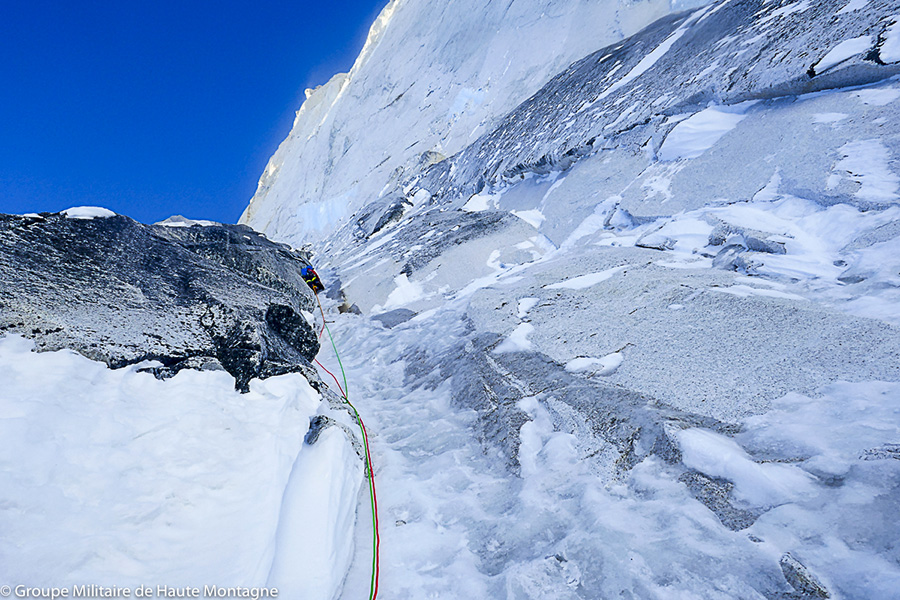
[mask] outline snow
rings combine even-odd
[[[496,199],[496,195],[484,194],[474,194],[462,208],[465,212],[479,212],[487,210],[493,205]]]
[[[10,335],[0,338],[0,365],[5,377],[0,393],[0,440],[0,506],[0,530],[0,577],[5,582],[61,586],[93,582],[104,585],[264,586],[273,560],[276,534],[286,533],[278,521],[293,461],[308,451],[321,458],[322,449],[302,445],[310,417],[323,409],[319,396],[299,373],[252,382],[249,395],[234,391],[233,379],[224,372],[183,371],[163,382],[132,367],[113,370],[70,351],[33,353],[31,341]],[[308,479],[304,485],[323,501],[340,507],[342,499],[330,494],[341,490],[322,486],[320,480]],[[315,577],[342,578],[342,571],[318,570]],[[343,545],[345,531],[334,531],[333,544]],[[351,477],[354,460],[340,467]],[[294,563],[295,574],[313,573]]]
[[[498,124],[483,113],[496,98],[495,89],[467,79],[434,91],[447,100],[436,115],[415,114],[437,132],[447,120],[461,132],[406,140],[452,157],[448,178],[472,174],[472,185],[457,197],[441,196],[446,179],[428,180],[430,202],[417,202],[392,239],[352,240],[346,229],[333,232],[323,253],[345,282],[348,299],[380,294],[385,303],[425,311],[387,331],[361,316],[339,315],[333,328],[373,436],[384,527],[383,587],[397,597],[548,598],[696,598],[785,597],[791,594],[778,561],[789,552],[820,578],[836,598],[891,598],[900,580],[895,554],[898,471],[892,448],[898,441],[897,384],[875,380],[895,377],[898,269],[894,80],[792,97],[790,90],[809,80],[805,69],[821,56],[841,63],[842,38],[876,30],[855,25],[872,6],[837,0],[822,15],[838,12],[842,34],[824,30],[794,79],[781,78],[783,47],[765,49],[761,40],[817,3],[772,1],[756,20],[715,31],[731,37],[722,53],[761,47],[774,66],[735,73],[727,56],[706,56],[691,74],[723,78],[698,96],[721,104],[691,106],[675,93],[625,138],[605,137],[554,181],[519,157],[557,159],[554,135],[575,135],[584,101],[610,98],[620,109],[595,130],[620,117],[622,128],[663,91],[611,98],[642,84],[654,89],[653,72],[687,38],[689,23],[622,62],[610,78],[590,82],[588,96],[535,124],[535,132],[510,130],[512,151],[478,172],[453,158],[461,138],[490,131]],[[449,229],[428,221],[453,215],[463,212],[502,211],[517,216],[478,239],[455,245],[427,265],[397,279],[412,246],[434,243]],[[607,415],[616,427],[663,428],[660,444],[682,452],[683,461],[656,453],[626,434],[610,442]],[[376,178],[369,163],[351,161],[356,141],[330,181],[349,182],[372,177],[386,193],[397,163]],[[366,595],[365,527],[357,525],[355,554],[341,597]],[[331,145],[307,156],[336,156],[361,128],[336,124]],[[381,136],[371,164],[402,154],[391,129]],[[498,43],[487,54],[500,69],[516,69],[517,52]],[[278,184],[300,198],[327,198],[310,182]],[[406,160],[404,194],[426,184]],[[389,123],[381,97],[360,113]],[[727,98],[751,98],[766,97],[757,104],[723,105]],[[562,23],[570,13],[561,5],[544,16]],[[398,6],[392,26],[411,31],[401,17],[409,4]],[[714,490],[704,497],[689,482],[709,480]],[[402,81],[410,72],[384,67],[391,81]],[[349,206],[375,198],[361,186]],[[414,89],[403,98],[423,99],[429,91]],[[635,454],[623,457],[619,445],[632,443]],[[271,231],[300,227],[288,220]],[[427,44],[433,31],[414,32]],[[635,401],[610,401],[619,392]],[[722,511],[739,513],[737,526]],[[296,199],[282,203],[291,215]]]
[[[363,482],[362,466],[343,431],[333,427],[323,432],[314,446],[307,446],[299,453],[291,471],[290,478],[284,493],[275,546],[275,558],[266,583],[267,587],[278,589],[281,596],[314,600],[331,600],[340,588],[353,556],[354,527],[357,516],[357,501]],[[363,508],[360,512],[361,526],[367,530],[372,528],[365,520],[367,512]]]
[[[785,4],[781,7],[770,12],[769,14],[758,21],[757,27],[765,27],[777,19],[784,18],[796,13],[802,12],[811,8],[812,4],[807,0],[803,0],[798,2],[792,2]]]
[[[388,310],[407,305],[424,297],[424,292],[421,284],[415,282],[411,282],[405,274],[400,274],[394,280],[396,287],[389,295],[386,300],[383,309]]]
[[[803,280],[828,280],[834,282],[844,269],[834,264],[839,261],[843,248],[865,232],[891,222],[900,215],[895,208],[884,212],[866,211],[843,204],[825,207],[811,201],[771,192],[746,203],[738,203],[677,214],[663,223],[642,226],[656,230],[633,238],[645,244],[658,239],[668,239],[674,242],[666,252],[669,260],[658,263],[668,266],[680,266],[671,259],[676,259],[685,267],[700,267],[701,254],[707,251],[708,236],[712,229],[708,219],[712,218],[734,227],[769,232],[769,239],[785,244],[785,254],[757,254],[754,259],[758,263],[757,272],[778,278],[795,278]],[[869,201],[890,195],[879,196],[875,191],[888,189],[875,184],[882,182],[892,185],[893,179],[869,153],[867,159],[858,161],[859,168],[868,175],[849,175],[862,182],[866,176],[873,192],[865,195]],[[735,294],[761,294],[742,287],[714,288],[719,292]],[[786,291],[781,297],[792,299],[806,299]],[[612,244],[626,236],[624,231],[621,237],[606,238],[605,243]]]
[[[416,165],[428,148],[431,162],[454,155],[565,66],[646,19],[666,2],[624,3],[613,19],[608,2],[532,3],[414,3],[390,2],[352,72],[308,94],[291,134],[269,164],[245,219],[283,239],[318,242],[317,259],[335,269],[350,302],[368,300],[373,311],[409,306],[419,314],[389,329],[324,301],[357,404],[369,424],[381,505],[383,591],[394,598],[772,598],[792,595],[778,562],[787,553],[797,557],[840,598],[890,599],[900,586],[895,546],[900,536],[900,384],[874,380],[896,376],[895,328],[900,322],[900,264],[895,81],[736,105],[711,105],[692,114],[651,115],[666,128],[632,130],[641,152],[606,138],[563,174],[536,174],[442,204],[439,190],[418,189]],[[311,415],[327,414],[348,427],[354,423],[326,406],[298,374],[252,382],[250,396],[237,396],[224,374],[184,372],[164,383],[131,368],[114,371],[70,353],[32,354],[28,343],[11,336],[0,339],[0,440],[0,579],[137,581],[210,582],[277,586],[285,598],[366,598],[372,543],[365,484],[358,457],[340,426],[325,430],[313,446],[302,442]],[[415,202],[406,219],[370,239],[341,238],[340,226],[398,177]],[[592,87],[604,97],[644,81],[691,27],[727,5],[721,2],[690,17],[660,43]],[[486,235],[442,249],[438,240],[452,229],[422,224],[462,211],[505,211],[516,216]],[[765,3],[765,15],[722,41],[759,49],[768,28],[816,5],[804,1]],[[688,483],[701,474],[712,480],[724,508],[745,515],[738,529]],[[865,37],[815,50],[824,71],[854,56]],[[442,253],[425,268],[399,274],[407,255],[430,244]],[[843,30],[873,2],[833,2]],[[712,55],[691,75],[731,77]],[[660,432],[660,451],[616,428]],[[890,25],[880,52],[894,52],[897,25]],[[620,106],[641,110],[640,98],[622,97]],[[330,370],[339,366],[325,351],[319,358]]]
[[[900,388],[897,384],[873,382],[853,384],[842,382],[827,387],[814,398],[790,393],[778,401],[770,412],[747,420],[748,431],[737,438],[748,450],[795,457],[794,465],[833,487],[817,484],[816,495],[804,501],[780,507],[761,517],[753,530],[776,544],[796,544],[805,546],[803,552],[848,598],[891,598],[900,584],[900,568],[871,549],[898,538],[897,523],[881,518],[885,511],[897,511],[896,485],[900,482],[900,462],[890,453],[900,439]],[[855,543],[859,536],[869,537],[875,545],[866,547]]]
[[[311,231],[326,231],[337,224],[346,216],[348,201],[354,195],[351,193],[347,195],[335,198],[324,199],[314,204],[303,204],[297,207],[297,214],[295,218]]]
[[[900,62],[900,15],[891,16],[892,24],[886,30],[884,34],[884,40],[879,49],[879,55],[882,61],[886,63],[893,63]]]
[[[892,159],[891,152],[880,139],[875,138],[847,143],[839,149],[843,158],[835,164],[835,171],[844,172],[861,186],[854,194],[859,199],[880,203],[893,202],[899,198],[898,193],[900,189],[900,176],[893,172],[890,166]]]
[[[900,98],[900,88],[889,87],[880,89],[865,89],[854,92],[854,94],[863,104],[875,106],[885,106]]]
[[[867,35],[842,41],[817,62],[812,66],[816,73],[822,73],[843,62],[868,50],[872,47],[872,37]]]
[[[736,496],[755,506],[770,506],[796,500],[813,492],[813,477],[799,468],[789,465],[757,463],[732,439],[708,430],[695,428],[679,431],[678,438],[685,465],[712,477],[722,477],[734,483]]]
[[[514,215],[518,217],[536,229],[540,229],[541,223],[546,219],[541,210],[536,210],[509,211]]]
[[[813,115],[813,123],[836,123],[846,119],[850,116],[845,113],[817,113]]]
[[[116,216],[114,212],[102,207],[90,206],[77,206],[62,211],[60,212],[68,218],[77,219],[83,219],[106,218]]]
[[[600,358],[580,357],[574,359],[565,364],[565,370],[568,372],[581,372],[590,370],[595,374],[601,376],[606,376],[615,373],[624,361],[624,356],[621,352],[612,353]]]
[[[789,394],[775,401],[771,410],[745,420],[741,433],[733,437],[691,426],[675,435],[688,467],[734,484],[731,498],[738,506],[762,512],[757,521],[739,533],[725,528],[708,508],[687,493],[676,468],[653,456],[643,459],[621,479],[607,479],[593,471],[585,449],[575,435],[558,429],[545,397],[528,395],[516,403],[527,419],[516,432],[520,477],[506,477],[497,455],[471,434],[475,412],[458,407],[446,382],[434,388],[404,381],[403,355],[412,339],[435,350],[461,330],[460,315],[449,305],[389,331],[367,325],[362,318],[342,314],[334,325],[345,363],[360,395],[370,430],[374,431],[382,522],[382,587],[402,597],[570,597],[573,585],[590,597],[616,597],[621,590],[634,590],[636,597],[737,598],[781,576],[777,560],[790,551],[842,597],[889,600],[900,581],[900,571],[889,549],[900,533],[894,516],[899,507],[893,490],[900,482],[900,461],[890,458],[891,445],[900,442],[900,384],[865,382],[832,385],[813,397]],[[341,598],[353,598],[368,592],[365,555],[351,572]],[[597,457],[609,451],[600,445]]]
[[[867,273],[869,277],[881,283],[895,287],[900,287],[900,239],[896,238],[877,243],[859,252],[857,261],[854,263],[854,267]]]
[[[552,76],[601,46],[619,41],[672,10],[670,0],[633,3],[616,0],[577,0],[560,5],[556,0],[544,0],[510,7],[478,0],[462,0],[449,6],[444,3],[388,2],[369,33],[364,48],[348,74],[341,74],[310,92],[298,112],[291,132],[267,165],[255,195],[241,219],[276,240],[299,244],[319,241],[371,201],[378,199],[392,173],[409,173],[426,152],[435,152],[438,159],[456,154],[482,132],[491,130],[505,114],[540,88]]]
[[[776,169],[772,176],[763,188],[753,196],[753,201],[758,202],[772,202],[776,200],[780,197],[779,190],[782,180],[780,169]]]
[[[196,220],[187,218],[180,215],[175,215],[154,224],[170,227],[190,227],[195,225],[200,226],[209,226],[218,225],[218,223],[207,220]]]
[[[727,133],[736,127],[738,123],[746,117],[746,111],[755,102],[746,102],[732,106],[711,106],[678,123],[665,139],[658,153],[659,159],[663,161],[669,161],[687,158],[697,158],[709,149]]]
[[[676,258],[684,260],[696,260],[696,249],[706,245],[713,228],[708,222],[701,218],[691,215],[680,214],[673,219],[663,223],[655,230],[640,237],[639,244],[646,247],[655,247],[663,245],[669,246]]]
[[[504,341],[495,348],[494,353],[520,352],[532,349],[532,344],[528,337],[534,330],[534,326],[530,323],[520,323]]]
[[[703,17],[708,10],[707,8],[695,12],[690,17],[661,43],[638,62],[627,74],[607,88],[591,102],[581,107],[580,112],[594,105],[635,80],[651,68],[657,63],[686,32],[691,25]]]
[[[525,318],[530,310],[538,303],[539,299],[532,297],[523,298],[518,301],[517,316],[521,319]]]
[[[835,14],[838,15],[847,14],[865,8],[868,4],[870,0],[850,0],[844,7]]]
[[[777,290],[759,288],[741,284],[725,287],[719,287],[711,288],[713,291],[730,294],[741,297],[760,296],[784,299],[793,300],[806,301],[807,299],[799,295]]]
[[[579,276],[557,283],[544,286],[547,289],[564,289],[579,290],[588,288],[601,282],[605,281],[626,268],[625,266],[621,266],[608,269],[600,272],[587,274]]]

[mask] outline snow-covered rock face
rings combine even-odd
[[[515,2],[392,0],[374,25],[364,49],[349,74],[340,74],[316,90],[307,92],[307,99],[299,111],[290,135],[273,156],[241,221],[279,240],[293,242],[321,238],[356,211],[422,168],[456,153],[496,126],[501,117],[544,85],[549,78],[588,53],[638,30],[670,10],[669,0],[535,0]]]
[[[316,303],[298,271],[306,263],[298,252],[272,242],[247,227],[230,225],[147,226],[101,209],[29,216],[0,215],[0,331],[35,338],[39,350],[71,349],[115,367],[151,360],[159,362],[153,369],[158,376],[170,376],[182,368],[224,369],[235,377],[235,387],[247,391],[249,379],[299,370],[314,378],[310,363],[320,347],[313,329],[300,313],[311,310]]]
[[[816,2],[784,2],[782,6],[761,0],[719,2],[697,11],[664,18],[623,43],[596,52],[569,67],[511,113],[494,130],[445,163],[431,168],[418,185],[437,197],[455,199],[481,191],[482,187],[502,185],[527,172],[543,173],[564,170],[581,156],[616,147],[657,157],[661,163],[700,156],[748,114],[778,105],[778,97],[790,101],[802,94],[878,81],[900,72],[900,62],[882,60],[881,52],[891,35],[892,18],[884,18],[895,5],[888,0],[869,2],[864,10],[842,12],[843,0]],[[833,151],[831,145],[816,144],[806,152]],[[743,178],[726,172],[720,176],[724,183]],[[710,201],[709,196],[695,199],[694,207]],[[750,100],[769,100],[766,104],[754,107]]]
[[[383,595],[408,598],[833,598],[893,600],[900,585],[896,543],[900,536],[900,131],[900,7],[884,0],[721,0],[693,11],[667,15],[627,39],[618,39],[670,8],[663,2],[435,1],[394,0],[384,11],[355,67],[310,95],[289,138],[272,159],[244,219],[298,245],[311,231],[327,292],[323,300],[343,362],[325,353],[317,357],[330,370],[346,368],[350,396],[367,420],[379,487]],[[367,508],[353,512],[362,476],[359,439],[346,405],[325,406],[296,373],[247,383],[250,396],[235,396],[224,374],[184,370],[161,382],[131,367],[115,371],[68,352],[30,353],[31,343],[9,334],[1,340],[0,436],[0,509],[0,580],[199,583],[195,579],[278,586],[285,598],[360,598],[368,594],[372,541]],[[96,329],[67,338],[88,355],[119,354],[136,361],[139,348],[195,347],[210,298],[233,309],[231,349],[253,375],[309,330],[295,316],[310,300],[301,281],[271,255],[292,251],[257,238],[248,230],[176,218],[150,228],[85,207],[70,214],[3,218],[3,282],[12,281],[0,308],[18,311],[12,331],[54,348],[57,323],[82,325],[82,308]],[[97,267],[103,234],[122,230],[132,237],[119,261],[140,276],[108,276]],[[61,267],[82,274],[77,292],[60,299],[70,282],[52,274]],[[37,240],[51,251],[15,256],[16,243]],[[103,530],[103,549],[82,542]],[[310,372],[304,373],[326,398],[335,399]],[[267,318],[272,300],[289,309]],[[56,447],[70,464],[60,476]]]
[[[765,409],[772,399],[792,390],[808,393],[836,379],[897,379],[900,350],[894,259],[900,185],[895,164],[900,153],[898,64],[886,64],[878,54],[891,37],[887,2],[848,11],[844,2],[768,3],[746,0],[719,3],[662,19],[621,43],[598,51],[568,68],[499,122],[497,128],[451,158],[427,168],[402,191],[372,203],[322,245],[324,259],[337,269],[348,299],[367,313],[432,310],[452,299],[466,302],[473,327],[505,337],[499,348],[542,352],[564,366],[580,359],[599,360],[624,348],[628,368],[611,370],[605,380],[649,395],[679,409],[729,421]],[[808,70],[845,41],[867,36],[871,44],[819,75]],[[527,318],[514,316],[515,297],[538,302]],[[852,320],[832,308],[887,321]],[[732,274],[769,276],[765,284]]]
[[[348,95],[358,74],[336,79],[318,93],[315,136],[287,140],[272,161],[245,218],[284,240],[318,227],[317,261],[334,297],[356,304],[366,316],[344,316],[334,325],[349,368],[378,423],[389,491],[383,505],[398,525],[384,534],[406,571],[385,569],[385,584],[415,597],[465,592],[472,597],[545,598],[651,597],[758,598],[809,597],[892,598],[900,582],[894,542],[900,535],[892,515],[897,511],[900,380],[900,65],[897,55],[900,9],[894,0],[721,0],[692,11],[667,15],[619,43],[596,45],[545,72],[540,85],[498,84],[491,71],[456,69],[471,90],[490,90],[490,109],[478,104],[479,95],[449,95],[440,59],[456,60],[463,49],[492,61],[523,44],[502,23],[448,45],[443,32],[480,31],[469,15],[447,12],[438,32],[411,3],[393,3],[383,40],[398,26],[391,56],[374,61],[377,44],[359,62],[360,79],[385,83],[369,95]],[[431,119],[430,88],[459,101],[458,118]],[[391,58],[415,55],[423,69],[391,84],[403,72]],[[361,124],[349,140],[343,110]],[[551,14],[544,3],[529,3],[529,15]],[[352,153],[368,148],[366,163]],[[389,116],[403,127],[383,126]]]

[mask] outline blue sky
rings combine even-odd
[[[100,205],[147,223],[175,214],[235,223],[251,197],[268,158],[287,135],[306,88],[325,83],[334,73],[349,70],[364,41],[369,27],[388,0],[340,0],[335,2],[194,0],[64,1],[33,0],[5,3],[0,20],[0,213],[56,211],[75,205]]]

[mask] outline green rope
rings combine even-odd
[[[326,323],[324,323],[325,329],[329,337],[331,344],[339,365],[342,374],[342,378],[344,383],[344,399],[349,405],[349,390],[347,385],[347,381],[346,374],[344,369],[337,349],[332,335]]]
[[[374,535],[373,537],[372,573],[370,583],[370,592],[369,599],[374,600],[377,593],[377,585],[376,580],[378,556],[378,544],[379,540],[376,501],[374,486],[374,473],[369,448],[367,434],[362,419],[354,405],[348,399],[349,392],[346,374],[333,337],[323,318],[323,323],[327,333],[340,368],[344,385],[343,392],[345,401],[353,411],[361,433],[363,437],[367,468],[369,473],[368,479],[370,503]]]

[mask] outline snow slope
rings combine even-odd
[[[629,469],[613,475],[619,454],[589,420],[580,416],[574,403],[580,395],[585,414],[605,410],[604,392],[576,373],[570,380],[571,398],[559,386],[561,379],[549,371],[524,381],[511,358],[504,363],[512,384],[525,387],[525,396],[516,402],[494,383],[493,412],[485,420],[470,387],[455,394],[456,380],[480,365],[447,345],[465,339],[464,303],[452,303],[390,329],[362,316],[342,315],[334,331],[373,440],[382,525],[382,592],[386,597],[549,598],[815,598],[787,594],[819,584],[839,598],[891,599],[900,583],[896,544],[900,531],[894,517],[900,506],[900,383],[834,383],[809,396],[794,393],[772,398],[771,409],[735,422],[741,427],[717,429],[715,424],[673,419],[668,425],[681,460],[649,452]],[[509,401],[522,413],[508,433],[517,439],[518,475],[507,470],[498,424]],[[341,598],[366,596],[365,556],[358,560]],[[626,423],[633,418],[621,398],[615,403],[617,419]],[[424,357],[447,356],[431,363]],[[566,416],[575,425],[560,426]]]

